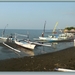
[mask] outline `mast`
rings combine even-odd
[[[9,25],[7,24],[2,32],[2,38],[4,36],[6,27]]]
[[[58,24],[58,23],[57,21],[53,30],[53,34],[54,33]]]
[[[43,38],[44,36],[45,30],[46,22],[45,20],[43,32],[42,35]]]
[[[30,40],[29,37],[29,32],[27,30],[27,36],[28,40],[27,38],[28,42]]]

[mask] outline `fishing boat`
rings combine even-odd
[[[22,41],[16,41],[15,39],[15,43],[18,45],[28,49],[34,50],[34,49],[36,45],[35,44],[31,44],[29,40],[29,43],[28,41],[24,41],[20,40]]]
[[[6,42],[7,41],[7,37],[0,37],[0,43]]]
[[[31,42],[28,37],[28,40],[27,37],[29,36],[26,35],[15,33],[15,38],[14,43],[22,47],[29,49],[34,50],[34,49],[36,45],[31,43]],[[25,38],[19,38],[21,39],[16,38],[19,36],[20,37],[21,36]]]
[[[46,37],[40,37],[37,39],[33,39],[35,40],[47,42],[64,42],[62,41],[66,42],[64,41],[70,41],[74,39],[74,35],[71,33],[61,33],[63,34],[55,35],[49,35]]]
[[[8,23],[3,30],[2,32],[2,36],[0,38],[0,43],[7,42],[11,42],[13,38],[14,37],[10,34],[9,36],[5,36],[5,30],[8,25]]]
[[[7,37],[4,37],[6,27],[9,25],[7,24],[2,32],[2,36],[0,38],[0,43],[6,42],[7,41]]]
[[[10,34],[8,37],[3,36],[1,37],[0,38],[0,43],[7,42],[13,42],[14,37]]]
[[[45,30],[45,24],[44,26],[44,30],[41,37],[37,38],[34,38],[35,41],[39,41],[48,42],[64,42],[62,41],[66,42],[64,41],[70,41],[74,39],[74,34],[70,33],[64,33],[56,34],[56,28],[58,24],[58,22],[56,22],[55,26],[52,32],[52,35],[44,36]]]
[[[15,44],[16,44],[23,47],[28,49],[32,49],[32,51],[35,47],[36,46],[46,46],[51,47],[51,44],[49,43],[43,44],[45,43],[40,42],[36,42],[38,41],[34,42],[30,41],[28,37],[30,36],[29,35],[27,36],[28,35],[17,34],[16,32],[15,37],[15,41],[14,39]],[[25,40],[25,38],[23,39],[19,38],[21,39],[16,39],[18,35],[19,36],[27,37]],[[27,40],[27,38],[28,38],[28,39]]]
[[[74,35],[71,33],[61,33],[63,34],[56,35],[48,36],[48,40],[46,37],[46,40],[50,42],[55,42],[55,41],[59,42],[60,41],[66,41],[73,40],[74,39]],[[43,38],[38,37],[41,39]]]

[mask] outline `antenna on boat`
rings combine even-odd
[[[44,36],[45,30],[46,22],[45,20],[43,32],[42,35],[43,38]]]
[[[4,29],[2,33],[2,38],[4,36],[5,30],[8,25],[9,24],[7,24]]]

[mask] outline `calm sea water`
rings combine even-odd
[[[13,50],[12,50],[9,48],[1,44],[0,47],[0,60],[8,59],[13,58],[17,58],[27,56],[31,56],[43,54],[57,51],[70,47],[74,46],[73,45],[73,42],[62,42],[64,43],[60,43],[52,45],[52,47],[45,47],[41,46],[37,47],[32,51],[33,50],[29,50],[24,48],[19,47],[19,46],[13,48],[15,48],[21,51],[22,52],[18,53]],[[42,30],[32,30],[26,29],[28,30],[24,29],[6,29],[5,33],[5,37],[6,36],[12,33],[12,34],[16,33],[23,34],[27,34],[28,31],[29,35],[29,39],[33,41],[33,38],[39,38],[37,37],[41,36]],[[4,30],[0,29],[0,36],[2,36],[2,31]],[[53,30],[45,30],[48,32],[51,32]],[[47,33],[45,36],[48,35]],[[50,34],[52,33],[48,33]]]

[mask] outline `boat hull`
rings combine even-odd
[[[39,37],[39,41],[43,41],[50,42],[69,42],[74,40],[74,38],[65,38],[67,37],[61,38],[63,37],[59,38],[55,38],[45,37]]]
[[[7,40],[7,38],[5,37],[0,37],[0,43],[6,42]]]
[[[16,41],[15,42],[16,44],[25,48],[33,50],[34,49],[36,45],[30,43],[24,42],[24,43]]]

